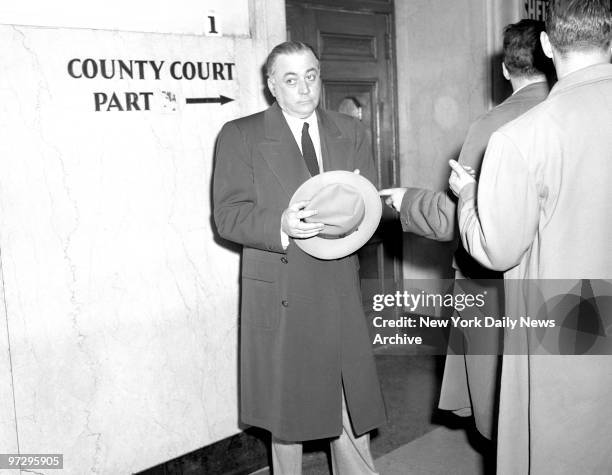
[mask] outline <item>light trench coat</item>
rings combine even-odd
[[[546,294],[548,287],[558,292],[561,285],[570,293],[573,279],[612,279],[612,64],[600,64],[576,71],[558,81],[544,102],[493,134],[486,153],[477,190],[471,184],[461,191],[458,207],[459,226],[463,243],[469,253],[487,267],[505,271],[507,315],[516,317],[537,311],[537,304],[552,296]],[[506,330],[501,385],[498,437],[498,475],[567,475],[612,473],[612,355],[550,355],[534,354],[538,333]],[[538,279],[543,294],[535,300],[527,279]],[[603,331],[609,328],[610,315],[601,314]],[[555,279],[571,279],[567,284]]]

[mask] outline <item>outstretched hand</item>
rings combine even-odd
[[[287,208],[283,213],[281,219],[281,228],[284,233],[293,238],[304,239],[315,236],[323,230],[324,226],[322,223],[314,222],[309,223],[301,220],[308,218],[317,214],[318,210],[304,210],[304,207],[310,202],[306,200],[297,202]]]
[[[402,201],[407,189],[408,188],[386,188],[388,189],[383,189],[378,192],[379,196],[385,197],[385,204],[400,212],[401,206]]]
[[[471,167],[467,167],[467,169],[455,160],[449,160],[449,164],[452,170],[449,179],[449,185],[453,193],[458,197],[462,189],[469,184],[476,183]]]

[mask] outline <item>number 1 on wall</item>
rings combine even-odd
[[[206,36],[220,36],[221,34],[219,22],[216,16],[215,12],[208,12],[205,32]]]

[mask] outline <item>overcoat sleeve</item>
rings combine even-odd
[[[491,114],[487,114],[476,121],[470,126],[465,140],[461,149],[460,154],[457,160],[461,165],[466,165],[474,168],[477,177],[480,172],[481,166],[489,140],[492,134],[499,127],[498,121],[492,120]]]
[[[402,201],[400,212],[400,220],[404,232],[410,232],[426,238],[438,241],[453,241],[455,233],[456,213],[457,208],[455,199],[446,191],[435,191],[419,188],[408,188]],[[458,159],[459,163],[471,166],[478,174],[488,139],[493,131],[485,116],[472,124],[469,129]]]
[[[228,122],[222,129],[218,139],[215,157],[215,169],[213,179],[213,194],[214,220],[221,237],[243,245],[268,251],[284,253],[280,233],[281,219],[283,208],[274,209],[261,206],[258,202],[251,155],[253,148],[248,143],[244,133],[235,122]]]
[[[487,149],[478,186],[477,197],[475,184],[468,185],[461,190],[458,206],[459,228],[463,245],[470,255],[486,267],[496,270],[504,271],[517,265],[534,240],[538,228],[539,210],[539,198],[535,181],[526,161],[514,143],[502,133],[497,132],[492,137]]]
[[[444,191],[435,191],[419,188],[407,188],[402,201],[400,211],[400,221],[404,232],[410,232],[429,239],[440,241],[452,241],[454,236],[456,202]]]

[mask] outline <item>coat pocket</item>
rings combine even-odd
[[[261,262],[250,262],[243,269],[242,278],[241,319],[242,326],[243,325],[269,330],[273,330],[277,328],[280,316],[280,311],[279,307],[280,303],[278,287],[274,269]]]

